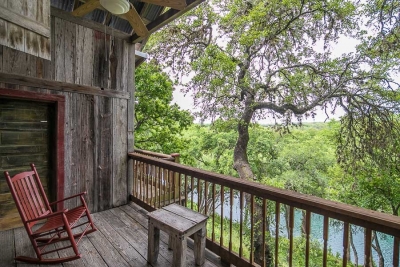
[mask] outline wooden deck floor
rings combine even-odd
[[[28,236],[23,228],[18,228],[0,232],[0,267],[16,266],[20,267],[57,266],[66,266],[70,267],[74,266],[106,267],[139,266],[152,266],[146,262],[147,254],[147,212],[135,204],[130,202],[130,204],[109,210],[93,214],[94,221],[99,230],[84,238],[78,246],[83,258],[71,262],[55,265],[36,265],[23,263],[14,261],[15,255],[35,256],[30,244]],[[172,252],[167,247],[168,237],[165,233],[161,232],[160,247],[160,251],[157,264],[153,266],[165,267],[171,266],[172,256]],[[215,267],[222,266],[218,257],[213,253],[206,251],[207,262],[203,265],[206,267]],[[192,249],[188,249],[187,256],[187,266],[195,266],[194,261],[194,257]],[[192,242],[188,241],[188,248],[192,246]]]

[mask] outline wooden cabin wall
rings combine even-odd
[[[65,197],[74,194],[84,191],[88,192],[87,199],[90,210],[94,212],[125,204],[128,198],[127,181],[128,124],[127,120],[128,104],[129,99],[46,89],[15,84],[1,83],[0,87],[18,90],[23,90],[49,94],[57,94],[65,96]],[[58,81],[99,87],[127,92],[133,92],[134,66],[134,45],[94,30],[51,16],[52,61],[47,60],[0,45],[0,72],[17,74]],[[111,40],[114,40],[114,49],[110,51]],[[76,203],[70,202],[65,207],[71,207]]]

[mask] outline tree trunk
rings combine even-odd
[[[380,245],[376,232],[377,231],[372,231],[373,235],[373,239],[375,243],[376,244],[372,246],[377,253],[378,254],[379,262],[379,267],[383,267],[385,266],[384,261],[384,259]]]
[[[255,179],[253,172],[248,161],[247,152],[247,148],[249,140],[249,133],[248,128],[250,124],[254,111],[251,107],[253,100],[252,96],[247,96],[245,104],[245,110],[238,124],[238,139],[235,146],[234,153],[234,168],[238,173],[241,179],[252,181]],[[254,230],[254,240],[252,245],[254,246],[254,260],[256,263],[261,265],[264,260],[265,266],[268,267],[272,266],[272,253],[269,245],[266,241],[265,248],[265,252],[263,252],[263,237],[262,220],[262,206],[255,201],[254,209],[254,225],[256,226]],[[251,196],[246,193],[246,202],[249,206],[251,201]],[[269,231],[268,226],[266,231]]]
[[[349,234],[351,235],[349,235],[351,247],[353,251],[354,256],[354,260],[355,266],[358,266],[358,256],[356,248],[354,244],[352,231],[350,229]]]
[[[252,118],[254,111],[251,107],[252,101],[251,97],[246,98],[245,109],[243,114],[238,124],[238,138],[235,146],[234,153],[234,169],[238,172],[240,179],[250,180],[254,180],[254,175],[250,167],[248,160],[247,154],[247,150],[249,139],[249,133],[248,128]]]

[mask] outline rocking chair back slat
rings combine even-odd
[[[47,202],[47,200],[44,195],[44,191],[40,183],[37,183],[36,179],[36,169],[33,171],[21,173],[13,177],[11,181],[15,190],[15,193],[19,202],[21,217],[25,218],[24,221],[34,219],[52,212]]]

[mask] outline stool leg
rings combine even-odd
[[[149,219],[148,230],[148,252],[147,261],[152,264],[154,264],[157,260],[159,252],[159,244],[160,230],[153,225]]]
[[[194,249],[195,261],[196,265],[202,266],[204,264],[205,260],[205,254],[206,234],[206,226],[204,223],[204,225],[199,231],[194,234]]]
[[[187,242],[186,237],[182,236],[177,236],[173,238],[173,257],[172,266],[175,267],[187,267],[186,264],[186,258]]]

